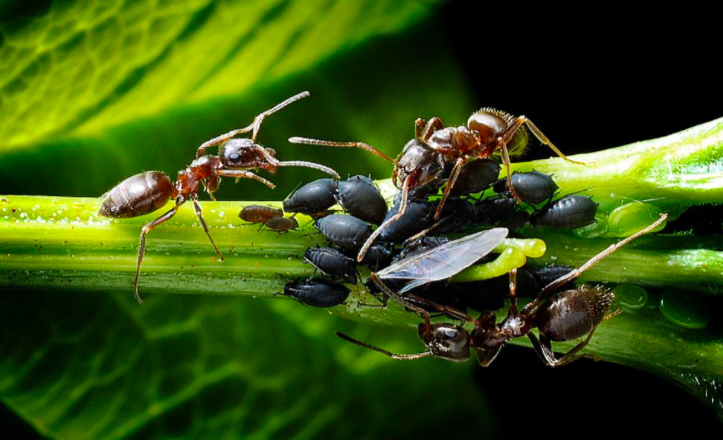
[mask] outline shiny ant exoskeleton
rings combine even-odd
[[[273,189],[274,184],[251,171],[261,169],[275,174],[279,167],[298,166],[313,168],[331,175],[339,180],[339,175],[333,170],[325,166],[309,162],[299,161],[278,161],[275,150],[263,146],[255,142],[263,119],[296,101],[309,96],[309,92],[303,92],[286,100],[255,117],[253,123],[246,127],[234,130],[203,143],[198,149],[196,159],[184,170],[179,171],[175,184],[166,174],[157,171],[142,173],[131,177],[118,184],[107,194],[99,211],[99,215],[117,218],[135,217],[153,212],[163,207],[171,198],[175,199],[175,206],[161,216],[147,224],[142,228],[134,282],[134,294],[139,303],[143,303],[138,293],[139,276],[145,250],[146,235],[156,227],[172,218],[182,204],[189,200],[193,202],[196,214],[218,257],[219,261],[223,261],[223,256],[211,236],[202,214],[202,209],[198,201],[198,191],[202,183],[213,200],[213,193],[218,187],[222,177],[244,178],[256,180]],[[218,156],[205,154],[206,149],[220,145]],[[252,132],[251,138],[233,139],[237,134]]]
[[[433,356],[456,362],[463,362],[471,357],[470,348],[474,350],[481,365],[485,367],[492,363],[506,342],[514,338],[527,336],[541,360],[548,366],[560,366],[589,355],[579,353],[590,341],[595,330],[602,321],[618,313],[607,314],[614,297],[612,293],[601,287],[582,286],[557,293],[560,288],[576,278],[606,257],[633,240],[652,231],[668,218],[664,213],[657,221],[635,234],[611,245],[581,266],[558,278],[543,288],[534,300],[519,311],[516,302],[516,269],[510,272],[510,304],[507,317],[497,324],[494,312],[483,312],[479,319],[473,319],[464,313],[449,307],[435,304],[428,300],[414,297],[414,304],[387,287],[379,276],[372,274],[373,281],[389,296],[407,308],[421,314],[425,321],[418,326],[419,337],[428,349],[424,352],[415,354],[396,354],[357,340],[338,332],[339,337],[363,347],[377,351],[398,360],[410,360]],[[415,304],[422,301],[453,317],[473,324],[474,328],[471,334],[462,326],[446,323],[431,323],[429,312]],[[571,341],[586,335],[585,339],[559,358],[555,355],[551,345],[551,341]],[[539,338],[531,331],[538,328]]]
[[[490,158],[496,151],[501,154],[502,161],[506,169],[509,191],[518,202],[522,201],[512,185],[509,155],[521,154],[527,146],[529,136],[523,125],[528,128],[540,142],[548,146],[560,157],[570,162],[583,164],[568,158],[525,116],[515,117],[505,112],[489,108],[484,108],[471,115],[465,126],[445,127],[440,118],[434,117],[427,122],[419,118],[415,123],[415,138],[408,142],[396,160],[363,142],[337,142],[297,137],[288,140],[293,143],[341,147],[352,147],[360,148],[385,159],[394,164],[392,179],[396,187],[401,190],[401,207],[397,214],[386,220],[370,237],[360,251],[357,258],[360,262],[371,245],[383,231],[405,214],[410,193],[429,185],[431,190],[437,190],[444,182],[442,175],[449,171],[449,176],[446,188],[436,210],[434,219],[439,220],[446,200],[449,196],[464,165],[471,160]]]

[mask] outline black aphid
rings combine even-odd
[[[342,280],[346,283],[353,284],[357,284],[357,276],[356,261],[337,250],[332,248],[308,248],[304,255],[305,260],[311,264],[324,274]]]
[[[530,223],[534,226],[544,226],[556,228],[562,228],[573,229],[582,227],[590,224],[594,222],[598,204],[592,201],[590,197],[575,195],[569,195],[547,204],[539,211],[533,214],[530,219]]]
[[[369,237],[372,232],[370,225],[362,220],[350,215],[346,215],[334,214],[315,221],[315,227],[328,239],[337,246],[344,248],[359,249]]]
[[[313,181],[301,187],[292,193],[283,203],[283,207],[286,212],[299,213],[312,216],[326,210],[337,203],[336,197],[338,188],[338,181],[333,179],[326,178]]]
[[[378,225],[383,221],[387,213],[387,205],[381,193],[374,183],[369,177],[358,175],[350,178],[344,181],[339,182],[338,187],[338,200],[346,212],[358,218],[370,223]]]
[[[465,195],[480,192],[490,187],[498,178],[500,173],[501,167],[498,163],[490,159],[482,159],[480,160],[475,160],[465,164],[461,169],[458,177],[450,193],[452,195]]]
[[[551,199],[559,188],[550,175],[545,174],[537,171],[514,173],[511,178],[512,185],[522,201],[533,204],[543,203],[546,200]],[[507,181],[503,179],[497,182],[493,187],[495,192],[509,194],[509,189]]]
[[[311,280],[303,280],[291,281],[285,285],[283,295],[290,296],[296,299],[302,303],[314,307],[333,307],[344,303],[350,293],[350,289],[341,284],[319,280],[309,279]]]

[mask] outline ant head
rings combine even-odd
[[[267,155],[264,153],[268,153],[275,158],[275,152],[270,149],[265,149],[248,138],[236,138],[228,141],[222,147],[220,158],[225,167],[234,168],[254,168],[267,162]]]
[[[395,167],[394,174],[395,183],[398,186],[407,179],[411,175],[411,187],[414,188],[422,186],[436,179],[444,168],[444,160],[440,153],[432,149],[422,141],[417,139],[413,139],[406,144],[400,157]]]
[[[456,325],[445,323],[431,324],[431,331],[427,331],[425,324],[420,324],[418,328],[419,337],[434,356],[455,362],[464,362],[470,359],[470,335],[463,327]]]

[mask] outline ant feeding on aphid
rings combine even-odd
[[[618,249],[639,237],[652,231],[667,219],[667,214],[662,214],[658,220],[641,231],[611,245],[578,268],[574,269],[551,282],[539,292],[534,300],[519,310],[516,303],[517,269],[510,271],[510,304],[507,317],[497,324],[495,312],[485,311],[477,320],[449,306],[444,306],[419,298],[413,303],[399,295],[409,288],[409,284],[397,293],[391,290],[378,274],[372,274],[372,279],[385,294],[409,309],[421,314],[425,321],[418,326],[419,337],[428,349],[424,352],[415,354],[396,354],[357,340],[339,332],[338,336],[350,342],[381,353],[398,360],[411,360],[432,356],[456,362],[463,362],[471,357],[470,349],[474,350],[481,366],[485,367],[491,364],[507,341],[514,338],[527,336],[541,360],[547,365],[553,367],[567,364],[582,357],[595,357],[580,352],[590,341],[595,330],[602,321],[616,315],[619,311],[607,313],[615,296],[604,287],[583,285],[560,292],[560,288],[575,279]],[[429,312],[418,305],[419,300],[448,315],[475,325],[470,334],[464,327],[447,323],[431,323]],[[554,353],[551,343],[578,339],[586,335],[585,339],[559,358]],[[431,261],[423,255],[417,257],[414,266],[427,266],[424,273],[441,270],[446,265],[436,262],[438,255]],[[392,269],[393,273],[409,269],[410,263]],[[455,249],[454,241],[444,245],[449,249]],[[539,333],[539,338],[531,331],[536,328]]]
[[[410,196],[422,191],[433,192],[437,190],[446,182],[446,187],[435,212],[434,220],[440,219],[444,205],[452,190],[465,164],[472,161],[491,157],[494,153],[499,152],[506,170],[509,192],[518,203],[523,202],[513,187],[510,169],[510,155],[522,154],[526,147],[529,139],[527,129],[542,143],[548,146],[560,157],[570,162],[584,164],[567,158],[526,116],[515,117],[505,112],[489,108],[484,108],[472,114],[465,125],[456,127],[445,127],[441,120],[435,117],[427,121],[420,118],[415,121],[415,137],[406,144],[397,159],[393,159],[370,145],[362,142],[338,142],[296,137],[289,139],[292,143],[354,148],[360,148],[385,159],[394,164],[392,179],[396,187],[401,190],[400,208],[396,215],[389,217],[369,238],[360,251],[357,260],[361,261],[371,245],[389,226],[401,218],[405,214]]]
[[[176,200],[174,207],[142,228],[133,288],[135,297],[142,304],[138,291],[140,270],[145,252],[146,235],[156,227],[172,218],[183,204],[189,200],[193,203],[195,212],[220,261],[223,261],[223,256],[210,234],[198,200],[198,189],[202,184],[212,198],[223,177],[243,178],[255,180],[273,189],[276,185],[251,171],[259,169],[275,174],[279,167],[296,166],[312,168],[327,173],[339,180],[339,175],[332,169],[316,163],[301,161],[279,161],[274,150],[257,143],[258,133],[264,118],[301,99],[309,96],[309,92],[302,92],[257,115],[249,126],[226,133],[203,143],[197,150],[196,159],[184,170],[179,171],[175,184],[165,173],[156,171],[146,172],[132,176],[117,185],[107,194],[99,211],[99,215],[117,218],[128,218],[148,214],[162,208],[172,198]],[[206,155],[206,149],[219,145],[219,155]],[[252,132],[251,138],[234,138],[237,134]]]

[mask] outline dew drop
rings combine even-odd
[[[680,291],[672,290],[667,290],[661,296],[659,304],[659,308],[664,317],[673,323],[681,327],[691,329],[702,329],[708,326],[711,320],[711,315],[710,311],[701,300],[697,298]]]
[[[639,286],[631,284],[621,284],[612,289],[619,303],[626,309],[635,310],[643,308],[648,303],[648,294],[646,290]]]

